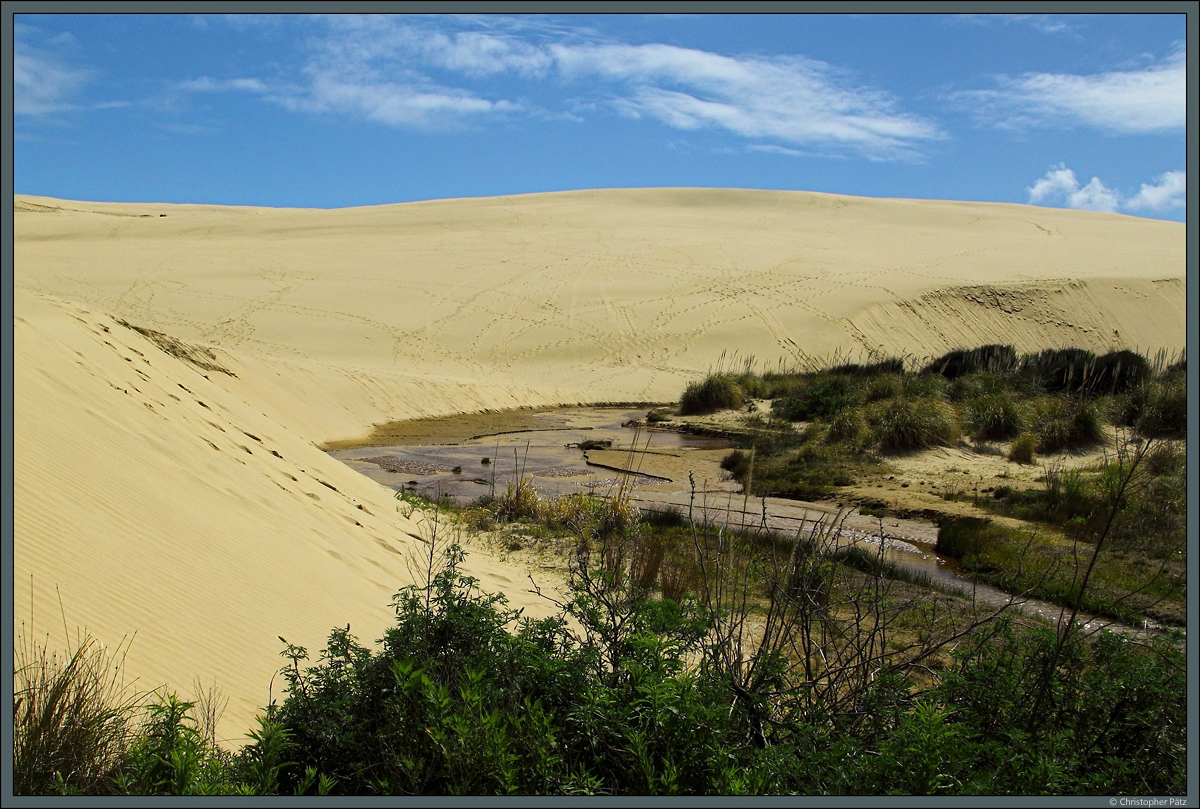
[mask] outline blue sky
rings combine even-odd
[[[14,191],[69,199],[332,207],[587,188],[682,186],[808,190],[868,196],[998,201],[1093,209],[1183,221],[1185,213],[1185,15],[527,15],[523,16],[15,15],[14,19]]]

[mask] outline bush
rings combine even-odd
[[[877,404],[868,409],[867,416],[880,447],[885,450],[900,450],[917,449],[950,444],[959,439],[961,431],[957,415],[950,405],[942,401],[931,399],[899,398]]]
[[[963,375],[979,372],[1001,373],[1013,370],[1018,366],[1018,359],[1015,349],[1010,345],[991,344],[982,346],[969,350],[959,349],[953,350],[932,361],[922,369],[921,374],[936,374],[952,381]]]
[[[863,386],[860,381],[848,375],[819,374],[810,378],[804,386],[785,397],[774,401],[772,409],[775,414],[789,421],[807,421],[815,419],[828,419],[845,409],[863,404]]]
[[[737,383],[733,375],[727,373],[709,374],[702,383],[689,383],[680,400],[679,413],[685,415],[707,414],[724,409],[739,409],[745,401],[745,393]]]
[[[233,779],[228,760],[209,746],[191,713],[195,703],[179,700],[175,694],[157,695],[157,701],[144,706],[146,716],[136,739],[123,759],[122,771],[115,783],[118,792],[129,794],[154,795],[179,795],[218,794],[234,790]],[[276,770],[258,773],[261,777],[243,791],[270,794],[277,789]]]
[[[1094,445],[1104,439],[1104,429],[1098,408],[1093,402],[1063,397],[1056,397],[1042,400],[1036,409],[1035,430],[1038,436],[1038,451],[1044,453]]]
[[[1024,421],[1019,407],[1010,394],[999,392],[976,396],[967,403],[967,420],[969,432],[977,439],[988,440],[1005,440],[1022,432]]]
[[[1087,388],[1092,378],[1096,357],[1091,351],[1075,348],[1047,349],[1035,355],[1026,355],[1022,365],[1022,372],[1030,377],[1047,393],[1074,392]]]
[[[1038,436],[1033,433],[1027,432],[1020,435],[1012,441],[1007,458],[1017,463],[1028,465],[1034,463],[1038,444]]]

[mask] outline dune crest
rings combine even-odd
[[[22,196],[15,197],[15,622],[28,621],[31,583],[35,630],[61,636],[56,585],[70,620],[112,645],[136,631],[127,667],[147,687],[165,683],[189,695],[194,676],[217,681],[232,699],[221,732],[235,741],[267,700],[282,636],[317,652],[330,628],[348,623],[363,640],[373,640],[390,619],[389,596],[412,579],[405,560],[422,529],[398,512],[390,492],[325,456],[321,444],[368,434],[373,424],[402,418],[543,404],[671,399],[722,356],[756,357],[765,365],[877,352],[923,356],[989,342],[1013,343],[1020,351],[1054,345],[1178,352],[1185,346],[1185,230],[1179,223],[1017,205],[857,198],[826,194],[700,189],[641,189],[574,192],[329,210],[74,202]],[[525,593],[524,575],[479,551],[470,560],[471,572],[534,612],[545,607]]]

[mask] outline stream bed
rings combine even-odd
[[[713,523],[749,528],[763,527],[786,534],[807,535],[817,520],[838,521],[837,547],[855,543],[881,552],[889,562],[929,577],[935,586],[971,594],[981,609],[995,609],[1010,602],[1009,594],[961,575],[956,560],[936,554],[937,526],[929,520],[872,517],[830,502],[807,502],[778,498],[748,498],[718,465],[731,446],[727,439],[645,428],[646,410],[614,407],[567,407],[398,422],[376,431],[381,443],[327,449],[328,454],[391,489],[416,493],[428,498],[452,497],[461,506],[488,495],[504,494],[508,486],[529,478],[544,497],[584,492],[604,496],[631,485],[633,501],[644,510],[673,509]],[[1061,607],[1029,598],[1020,604],[1020,610],[1056,622]],[[1104,625],[1131,633],[1139,630],[1114,624],[1110,620],[1080,614],[1079,620],[1089,628]]]

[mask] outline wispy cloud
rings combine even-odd
[[[1003,76],[997,79],[998,89],[969,91],[956,94],[956,100],[971,105],[982,124],[1017,129],[1043,126],[1082,125],[1124,134],[1143,134],[1183,130],[1186,123],[1186,76],[1185,53],[1181,48],[1166,58],[1144,68],[1087,75],[1044,73],[1029,73],[1015,78]]]
[[[1046,203],[1059,204],[1075,209],[1115,212],[1119,209],[1163,211],[1183,206],[1186,189],[1186,176],[1184,171],[1171,171],[1159,176],[1154,184],[1142,184],[1140,191],[1132,197],[1123,200],[1117,191],[1106,186],[1098,177],[1094,177],[1085,185],[1081,186],[1074,172],[1062,163],[1049,170],[1027,190],[1030,204]]]
[[[184,81],[180,83],[180,89],[191,92],[239,92],[264,93],[268,91],[268,85],[260,79],[250,78],[239,78],[218,80],[207,76],[203,76],[198,78]]]
[[[394,126],[436,130],[453,128],[469,117],[488,113],[517,111],[519,104],[505,100],[493,101],[453,88],[420,89],[410,85],[381,82],[350,82],[327,76],[317,76],[303,94],[281,96],[276,99],[287,108],[309,112],[357,115],[370,120]]]
[[[817,146],[832,150],[847,149],[872,159],[901,159],[917,157],[924,143],[943,136],[934,123],[895,110],[895,102],[883,92],[854,86],[827,63],[795,56],[773,58],[738,57],[660,44],[551,46],[557,69],[567,80],[594,76],[618,83],[611,91],[611,107],[630,117],[649,117],[676,129],[719,128],[749,139],[767,139],[792,146]]]
[[[1072,26],[1067,22],[1068,18],[1064,16],[1040,14],[958,14],[949,16],[948,21],[953,24],[962,24],[979,26],[996,25],[1023,25],[1041,33],[1058,33],[1072,31]]]
[[[372,15],[322,17],[300,77],[289,89],[275,89],[266,96],[289,109],[355,115],[397,127],[444,128],[498,114],[526,114],[548,116],[614,113],[633,119],[652,120],[676,130],[722,130],[754,143],[887,160],[919,158],[929,143],[945,136],[933,122],[899,110],[897,101],[883,91],[855,84],[851,77],[828,64],[800,56],[766,57],[728,55],[664,44],[629,44],[600,41],[585,29],[568,30],[556,25],[508,25],[505,18],[440,18],[437,25],[401,18]],[[584,98],[532,103],[527,97],[549,98],[557,90],[582,87]],[[249,89],[201,82],[194,90]]]
[[[14,41],[13,82],[14,102],[14,115],[43,116],[77,108],[73,100],[77,91],[93,78],[92,71],[72,65],[63,55],[50,49],[37,47],[19,38]]]

